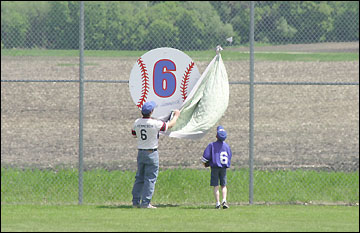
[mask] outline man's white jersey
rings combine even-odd
[[[168,127],[167,123],[163,122],[163,121],[151,118],[140,118],[135,121],[135,122],[132,129],[132,135],[138,139],[138,149],[157,149],[158,145],[159,135],[159,131],[167,132],[165,131],[169,128]]]

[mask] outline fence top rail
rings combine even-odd
[[[80,80],[28,80],[20,79],[18,80],[1,80],[1,82],[63,82],[80,82]],[[127,83],[130,81],[126,80],[83,80],[83,82],[87,82],[104,83]]]
[[[359,82],[254,82],[252,83],[248,81],[237,81],[235,82],[229,82],[230,85],[248,85],[252,84],[257,85],[359,85]],[[62,83],[66,82],[77,83],[81,81],[77,80],[28,80],[21,79],[17,80],[1,80],[1,82],[58,82]],[[129,81],[127,80],[83,80],[83,82],[96,83],[129,83]]]
[[[359,82],[253,82],[254,85],[359,85]],[[252,83],[248,81],[244,81],[242,82],[229,82],[229,84],[243,84],[248,85]]]

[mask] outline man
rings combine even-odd
[[[227,196],[227,182],[226,169],[230,167],[232,152],[230,146],[224,142],[227,137],[227,133],[222,126],[218,126],[217,129],[217,136],[216,134],[217,141],[209,144],[206,148],[203,154],[202,161],[205,167],[211,166],[211,173],[210,186],[214,186],[214,195],[216,203],[215,208],[220,210],[219,179],[222,192],[222,199],[223,197],[222,203],[223,209],[229,208],[226,200]]]
[[[133,197],[132,202],[134,207],[149,208],[154,209],[155,207],[150,204],[154,191],[159,169],[159,157],[157,149],[158,148],[159,132],[161,131],[165,132],[174,126],[180,114],[179,110],[174,110],[174,116],[170,121],[166,122],[152,118],[151,116],[157,104],[153,101],[150,101],[143,104],[141,112],[143,117],[136,120],[132,129],[132,135],[137,138],[138,149],[137,162],[138,167],[132,192]]]

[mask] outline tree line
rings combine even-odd
[[[248,43],[249,39],[250,9],[250,2],[246,1],[90,1],[85,3],[85,49],[100,50],[147,50],[159,47],[171,47],[183,50],[200,50],[214,48],[218,44],[226,44],[226,38],[233,37],[232,45],[242,45]],[[341,42],[359,41],[359,1],[260,1],[255,3],[255,41],[272,44],[297,43]],[[79,1],[1,1],[1,48],[33,48],[56,49],[77,49],[79,45]]]

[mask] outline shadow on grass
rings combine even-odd
[[[199,206],[184,206],[180,208],[185,209],[197,209],[195,210],[204,209],[214,209],[215,211],[215,206],[209,205],[201,205]]]
[[[101,205],[103,206],[98,206],[95,208],[104,209],[131,209],[133,208],[132,205]]]
[[[97,208],[104,209],[138,209],[136,208],[135,208],[131,205],[104,205],[100,206],[97,206]],[[167,204],[154,204],[155,207],[160,208],[177,207],[179,207],[179,205]]]

